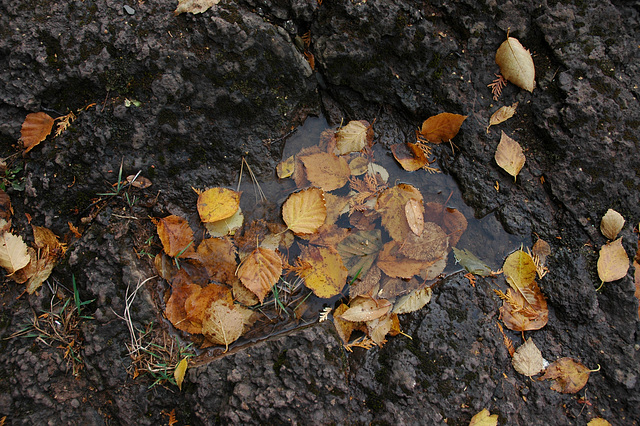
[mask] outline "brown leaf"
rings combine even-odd
[[[501,140],[497,147],[495,158],[496,163],[508,173],[514,177],[514,180],[522,168],[525,162],[525,158],[521,146],[513,139],[508,136],[503,132],[502,133]]]
[[[625,221],[622,215],[616,211],[612,209],[608,209],[607,213],[602,217],[600,228],[602,233],[606,238],[610,240],[614,240],[622,229],[624,225]]]
[[[345,126],[340,129],[336,132],[336,153],[342,155],[354,152],[358,152],[368,146],[371,146],[373,138],[373,130],[371,125],[367,121],[361,120],[359,121],[351,121]]]
[[[219,300],[211,304],[205,312],[202,325],[202,332],[208,340],[215,344],[225,345],[225,352],[228,351],[228,345],[236,341],[244,332],[245,326],[249,324],[253,311],[242,306],[228,302],[223,300]]]
[[[422,123],[421,133],[425,139],[432,143],[438,144],[444,141],[448,141],[457,135],[462,124],[468,116],[449,113],[441,113],[426,120]]]
[[[419,274],[421,270],[425,267],[425,261],[413,259],[403,256],[400,252],[401,244],[395,241],[390,241],[383,246],[383,251],[379,253],[377,264],[382,271],[390,277],[410,278]]]
[[[369,167],[369,160],[364,156],[360,155],[353,158],[349,163],[349,167],[351,171],[351,176],[359,176],[364,174],[368,171]]]
[[[540,263],[543,267],[546,263],[546,259],[551,253],[551,249],[549,244],[545,241],[541,239],[538,239],[531,249],[532,254],[538,257]]]
[[[301,235],[301,238],[308,239],[309,244],[328,247],[335,247],[343,241],[350,233],[351,229],[342,228],[337,226],[334,224],[330,225],[324,224],[318,229],[318,233],[314,234],[307,234]]]
[[[503,106],[493,113],[490,119],[489,125],[487,128],[487,133],[491,126],[499,124],[507,120],[512,117],[515,113],[518,105],[518,101],[510,106]]]
[[[53,118],[43,112],[36,113],[31,113],[27,115],[22,125],[20,142],[21,140],[24,150],[23,155],[27,154],[27,153],[41,142],[45,140],[50,133],[54,122]]]
[[[345,286],[348,272],[341,258],[336,249],[328,247],[302,246],[300,260],[311,266],[301,272],[300,276],[304,279],[306,287],[313,291],[315,295],[321,298],[329,298],[339,294]]]
[[[325,191],[330,191],[341,188],[346,184],[351,174],[351,170],[345,158],[328,153],[321,152],[321,153],[298,156],[305,166],[307,177],[311,184],[320,188]]]
[[[405,205],[411,199],[417,200],[422,205],[423,201],[422,195],[418,189],[409,184],[402,183],[385,190],[380,194],[377,201],[376,210],[381,214],[382,220],[382,224],[394,240],[401,241],[411,232],[405,211]]]
[[[432,294],[432,289],[427,285],[423,285],[422,287],[414,290],[408,294],[401,297],[395,302],[392,312],[396,314],[401,314],[413,312],[422,309],[431,300]]]
[[[418,170],[427,164],[428,160],[424,153],[417,144],[409,143],[399,143],[391,146],[391,150],[395,158],[405,170],[410,172]]]
[[[324,196],[324,192],[321,189],[312,187],[292,194],[287,198],[282,208],[283,219],[290,230],[297,234],[304,234],[315,233],[326,220],[327,212]]]
[[[535,69],[532,57],[528,50],[526,50],[518,40],[512,37],[508,37],[501,45],[496,53],[495,62],[497,63],[504,78],[516,85],[532,93],[535,86]]]
[[[337,245],[337,250],[341,257],[345,266],[348,270],[348,275],[352,277],[358,276],[364,277],[375,260],[378,253],[382,248],[382,238],[380,230],[372,230],[370,231],[358,231],[350,235]]]
[[[452,247],[456,246],[460,238],[467,228],[468,223],[464,215],[458,210],[454,208],[446,207],[442,204],[434,202],[425,203],[425,211],[424,218],[425,222],[433,222],[439,225],[449,236],[449,246]]]
[[[349,289],[349,295],[351,299],[353,299],[358,296],[364,296],[371,297],[378,294],[379,284],[381,276],[381,270],[376,265],[372,265],[368,272],[363,276],[361,275],[359,279],[352,283]]]
[[[445,256],[448,249],[448,235],[444,232],[440,226],[432,222],[428,222],[424,224],[423,231],[419,236],[413,233],[409,233],[407,237],[404,241],[399,251],[403,255],[410,258],[423,261],[434,261]]]
[[[232,284],[232,292],[234,300],[246,306],[253,306],[259,303],[259,300],[255,294],[248,289],[241,283],[239,279],[235,279]]]
[[[529,377],[539,374],[544,368],[544,361],[540,351],[530,337],[529,337],[527,341],[517,349],[512,358],[512,363],[515,370],[519,373]]]
[[[602,246],[597,264],[598,275],[603,282],[616,281],[626,276],[629,268],[629,259],[625,250],[622,244],[622,236],[616,240]]]
[[[148,178],[138,175],[136,178],[136,175],[129,175],[126,179],[128,183],[129,183],[134,187],[142,189],[145,189],[151,186],[152,186],[152,182]]]
[[[19,273],[26,269],[31,269],[25,276],[29,276],[26,286],[26,290],[28,294],[32,294],[40,288],[45,280],[47,280],[56,264],[55,260],[49,256],[45,256],[35,259],[32,258],[31,263],[26,267],[17,272]]]
[[[546,369],[545,373],[539,380],[554,380],[551,389],[561,393],[576,393],[582,389],[587,383],[591,371],[585,366],[569,357],[565,357],[555,361]]]
[[[385,277],[384,281],[381,285],[381,288],[376,296],[379,298],[387,299],[391,299],[408,294],[423,286],[423,282],[419,281],[414,277],[408,280],[405,279]]]
[[[282,274],[282,260],[278,254],[272,250],[259,247],[244,259],[236,274],[243,284],[257,296],[261,303]]]
[[[32,227],[34,238],[34,245],[35,247],[46,251],[47,255],[54,259],[62,257],[66,251],[66,245],[62,244],[54,233],[50,229],[32,225]]]
[[[359,328],[359,324],[341,319],[340,315],[350,308],[345,304],[341,304],[341,305],[337,307],[333,313],[333,322],[337,332],[344,344],[348,343],[352,333],[355,330]]]
[[[162,243],[164,251],[171,257],[177,257],[175,256],[186,257],[196,251],[193,245],[193,233],[186,219],[175,215],[171,215],[164,218],[156,219],[154,222],[157,228],[157,232]]]
[[[202,289],[201,287],[195,284],[186,284],[173,287],[171,296],[167,302],[165,312],[167,319],[178,329],[192,334],[201,332],[201,325],[192,323],[187,318],[187,313],[185,307],[186,300],[194,293],[199,293]]]
[[[508,289],[506,294],[499,292],[498,293],[503,300],[503,305],[500,309],[500,317],[503,321],[506,327],[514,331],[521,331],[536,330],[540,329],[546,325],[548,321],[548,310],[547,303],[538,286],[534,283],[526,289],[535,297],[535,303],[532,305],[528,303],[520,292]]]
[[[378,346],[382,346],[386,341],[385,337],[391,330],[393,326],[394,322],[394,317],[397,321],[397,315],[388,313],[380,317],[366,322],[367,330],[367,334]]]
[[[207,286],[193,292],[190,295],[185,301],[184,306],[185,306],[186,318],[196,327],[200,326],[201,328],[206,309],[213,303],[218,300],[222,300],[232,304],[231,289],[225,286],[213,283],[212,283]]]
[[[209,238],[203,240],[197,248],[197,256],[206,269],[210,280],[222,283],[230,284],[235,281],[235,271],[237,267],[236,256],[236,249],[232,242],[225,238]]]
[[[0,189],[0,233],[2,232],[9,231],[11,227],[11,219],[13,212],[11,204],[10,198],[4,190]]]

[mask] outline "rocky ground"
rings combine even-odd
[[[605,241],[597,225],[609,207],[618,210],[628,221],[621,235],[629,257],[636,255],[638,237],[634,229],[640,218],[640,169],[638,165],[640,2],[559,0],[409,1],[223,0],[206,13],[173,15],[176,2],[93,0],[56,2],[4,0],[0,5],[0,135],[2,157],[16,153],[21,124],[28,112],[45,111],[55,117],[83,109],[67,132],[34,148],[24,161],[24,170],[2,180],[25,188],[10,189],[16,232],[26,234],[27,218],[70,239],[68,254],[38,295],[21,295],[23,288],[7,279],[1,288],[0,343],[0,416],[9,424],[166,424],[173,409],[179,424],[248,423],[323,424],[327,423],[466,424],[483,407],[499,415],[499,424],[584,424],[598,416],[618,425],[636,424],[640,416],[640,327],[632,267],[627,276],[598,290],[597,250]],[[147,217],[193,213],[195,201],[191,187],[234,184],[243,155],[261,178],[271,176],[288,134],[309,115],[324,115],[331,124],[353,119],[375,120],[376,143],[382,146],[415,139],[415,131],[426,118],[442,111],[469,115],[453,147],[443,143],[436,150],[439,167],[456,179],[464,199],[478,217],[494,215],[508,232],[526,239],[538,236],[551,243],[550,273],[539,283],[551,309],[548,326],[531,334],[547,360],[570,356],[592,368],[601,367],[577,395],[561,394],[514,371],[496,324],[501,302],[490,289],[503,278],[479,278],[474,288],[462,274],[454,274],[437,287],[432,302],[421,311],[404,316],[401,327],[413,338],[393,337],[383,348],[345,352],[329,321],[252,345],[209,363],[189,369],[181,392],[173,385],[152,387],[149,374],[132,379],[126,345],[131,339],[126,323],[117,316],[125,311],[127,289],[156,274],[142,252],[155,229]],[[82,368],[74,375],[64,349],[29,337],[7,338],[49,307],[56,286],[64,299],[74,276],[82,300],[92,300],[73,334]],[[487,86],[499,71],[493,56],[509,31],[531,50],[536,68],[536,88],[531,94],[509,84],[495,103]],[[498,105],[520,102],[516,116],[499,127],[523,145],[527,161],[516,182],[493,162],[499,130],[485,131],[488,118]],[[148,281],[130,308],[135,327],[165,327],[157,307],[159,281]],[[122,162],[124,176],[140,172],[154,183],[151,188],[127,192],[139,198],[134,205],[122,196],[98,196],[113,189]],[[314,69],[304,57],[302,36],[309,31]],[[79,229],[81,237],[72,237],[68,222]]]

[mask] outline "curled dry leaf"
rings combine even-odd
[[[272,250],[259,247],[248,256],[244,260],[237,271],[237,275],[241,282],[258,297],[261,303],[282,274],[282,260],[278,254]]]
[[[178,0],[178,5],[174,12],[176,16],[182,13],[190,13],[197,14],[205,12],[214,5],[218,4],[220,0]]]
[[[177,257],[175,256],[185,257],[194,252],[193,241],[194,240],[193,233],[186,219],[176,215],[171,215],[164,218],[153,220],[157,228],[157,232],[163,246],[165,253],[171,257]]]
[[[207,339],[214,344],[225,345],[225,352],[228,351],[228,346],[239,338],[243,333],[245,326],[249,324],[253,311],[242,306],[228,302],[223,300],[219,300],[211,304],[205,312],[202,325],[202,332]]]
[[[361,328],[360,324],[354,322],[341,319],[340,315],[349,309],[348,305],[342,304],[337,307],[333,313],[333,322],[337,332],[344,344],[348,343],[352,333],[355,330]]]
[[[350,307],[344,312],[338,315],[339,319],[352,322],[364,322],[373,320],[381,317],[389,312],[391,308],[391,303],[385,299],[374,299],[362,297],[358,297],[350,303]]]
[[[532,92],[535,86],[535,69],[532,57],[528,50],[523,47],[519,40],[509,36],[501,45],[496,52],[495,61],[500,68],[501,74],[509,81],[527,91]]]
[[[321,153],[311,154],[302,156],[298,156],[303,163],[307,174],[307,178],[311,184],[320,188],[325,191],[332,191],[343,187],[347,182],[351,174],[351,170],[345,158],[328,153],[322,152]]]
[[[359,152],[367,146],[371,145],[373,138],[373,130],[370,124],[367,121],[361,120],[359,121],[351,121],[345,126],[340,129],[336,132],[336,153],[342,155],[354,152]]]
[[[493,113],[490,119],[489,125],[487,128],[487,133],[491,126],[499,124],[509,119],[515,114],[518,105],[518,101],[510,106],[503,106]]]
[[[467,116],[444,112],[431,117],[424,121],[420,132],[426,140],[432,143],[438,144],[444,141],[448,141],[457,135],[462,124],[466,120]]]
[[[321,298],[329,298],[339,294],[344,287],[346,283],[348,272],[337,250],[331,247],[302,246],[300,260],[311,266],[301,271],[300,276],[304,279],[306,287],[313,291],[315,295]]]
[[[277,176],[282,179],[289,177],[294,173],[295,167],[295,159],[293,155],[282,161],[276,167]]]
[[[283,219],[288,228],[296,234],[308,234],[317,232],[321,225],[325,222],[327,215],[327,210],[324,195],[324,191],[318,188],[313,187],[291,194],[287,199],[283,205],[282,209]]]
[[[524,375],[531,377],[541,372],[544,368],[544,361],[540,351],[530,337],[529,337],[527,341],[517,349],[513,356],[512,361],[515,370]]]
[[[588,381],[591,370],[580,363],[568,357],[564,357],[555,361],[546,369],[545,373],[539,380],[554,380],[551,389],[561,393],[576,393],[582,389]]]
[[[495,162],[508,173],[514,177],[514,180],[522,168],[525,162],[525,158],[521,146],[513,139],[506,135],[503,130],[502,135],[495,154]]]
[[[616,211],[612,209],[608,209],[608,210],[601,220],[600,228],[602,233],[606,238],[610,240],[614,240],[622,229],[624,225],[625,221],[622,215]]]
[[[239,208],[240,193],[227,188],[215,187],[207,190],[201,193],[198,198],[197,207],[201,219],[203,223],[211,222],[216,222],[225,219],[230,218]]]
[[[474,415],[470,421],[469,426],[496,426],[498,422],[498,415],[496,414],[491,415],[489,410],[485,409]]]
[[[142,176],[131,175],[127,176],[126,181],[132,186],[137,188],[144,189],[149,187],[152,186],[152,181],[147,178]]]
[[[31,113],[27,115],[22,125],[20,142],[22,142],[24,150],[23,155],[27,153],[45,139],[51,132],[54,122],[53,118],[43,112],[36,113]]]
[[[602,282],[616,281],[626,276],[629,268],[629,258],[622,244],[622,237],[601,247],[597,266],[598,274]]]
[[[538,286],[535,283],[526,288],[529,298],[535,298],[534,304],[528,303],[520,292],[508,289],[506,294],[500,292],[498,293],[503,300],[503,305],[500,309],[500,316],[506,327],[514,331],[522,331],[537,330],[542,328],[548,323],[548,310],[547,303]]]
[[[427,164],[428,160],[424,153],[417,144],[409,143],[399,143],[391,146],[391,150],[395,158],[400,164],[404,170],[412,172],[420,169]]]

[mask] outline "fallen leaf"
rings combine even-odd
[[[294,173],[295,167],[295,159],[293,155],[282,161],[276,166],[277,176],[282,179],[289,177]]]
[[[359,152],[367,146],[371,145],[373,138],[373,131],[371,126],[367,121],[362,120],[358,121],[351,121],[345,126],[339,129],[336,133],[336,154],[343,155],[353,152]]]
[[[32,225],[34,240],[34,246],[37,248],[46,250],[47,254],[54,258],[59,258],[63,256],[66,251],[66,245],[62,244],[54,233],[49,228]]]
[[[178,329],[192,334],[201,332],[201,325],[192,324],[187,318],[187,313],[185,307],[186,300],[195,292],[201,292],[201,286],[194,284],[183,284],[185,285],[174,286],[170,297],[166,305],[165,314],[168,320]]]
[[[431,117],[424,121],[420,132],[426,140],[432,143],[438,144],[444,141],[448,141],[457,135],[462,124],[468,116],[449,113],[444,112]]]
[[[10,275],[28,265],[31,260],[31,258],[28,253],[27,246],[22,237],[14,235],[8,232],[5,232],[0,235],[0,265],[6,270],[8,275]]]
[[[232,284],[232,289],[233,299],[238,302],[246,306],[253,306],[259,303],[259,300],[255,294],[248,289],[241,283],[239,279],[235,279]]]
[[[303,270],[299,275],[304,279],[306,287],[313,291],[316,296],[320,298],[329,298],[339,294],[345,286],[348,272],[341,258],[336,249],[328,247],[302,246],[300,258],[302,262],[310,265],[310,267]]]
[[[372,297],[378,293],[381,276],[381,270],[375,265],[373,265],[366,274],[360,274],[359,279],[352,283],[349,289],[349,295],[351,299],[353,299],[358,296],[365,296]]]
[[[44,282],[49,278],[56,263],[54,259],[48,256],[44,256],[36,259],[32,258],[31,263],[26,267],[16,273],[16,275],[25,269],[32,269],[24,275],[29,278],[26,284],[26,290],[28,294],[32,294],[40,288]]]
[[[539,261],[541,266],[545,266],[547,257],[551,254],[551,248],[549,244],[545,241],[541,239],[538,239],[531,249],[532,254],[537,257]]]
[[[348,270],[348,275],[352,277],[358,276],[364,277],[375,260],[378,253],[382,248],[382,238],[380,230],[372,230],[370,231],[358,231],[350,235],[340,242],[336,248],[342,259],[345,266]]]
[[[397,322],[397,315],[393,314],[386,314],[380,317],[366,322],[367,330],[367,334],[371,339],[375,343],[379,346],[383,346],[386,341],[385,337],[391,330],[393,326],[394,322],[394,317]]]
[[[449,236],[449,246],[454,247],[457,243],[467,228],[468,223],[464,215],[458,210],[436,202],[429,202],[425,204],[425,211],[424,218],[425,222],[433,222],[439,225]]]
[[[622,215],[616,211],[612,209],[608,209],[608,210],[601,220],[600,228],[602,233],[606,238],[610,240],[614,240],[622,229],[624,225],[625,221]]]
[[[448,245],[448,235],[444,232],[440,226],[432,222],[428,222],[424,224],[423,231],[419,236],[413,233],[409,234],[400,247],[399,252],[403,255],[410,258],[423,261],[434,261],[447,255]]]
[[[214,187],[203,192],[198,196],[197,207],[201,220],[205,223],[210,222],[215,222],[229,218],[238,211],[239,207],[240,193],[226,188],[218,187]]]
[[[564,357],[557,360],[547,367],[545,373],[539,380],[554,380],[551,389],[561,393],[576,393],[582,389],[588,381],[591,370],[580,363],[568,357]]]
[[[174,371],[174,378],[176,383],[181,391],[181,387],[183,382],[188,365],[188,359],[185,357],[178,363]]]
[[[325,200],[327,212],[327,217],[325,221],[327,225],[335,224],[339,217],[343,214],[349,212],[349,197],[337,196],[330,193],[325,193]]]
[[[203,240],[199,245],[196,252],[199,259],[202,263],[208,274],[210,280],[229,284],[233,282],[235,277],[235,271],[237,267],[236,256],[236,249],[233,243],[229,240],[225,238],[208,238]]]
[[[391,307],[391,303],[385,299],[374,299],[362,297],[358,297],[350,303],[350,308],[338,316],[342,320],[354,322],[361,322],[370,321],[381,317],[390,311]]]
[[[27,115],[22,125],[21,132],[21,136],[20,140],[24,149],[23,155],[27,154],[27,153],[41,142],[45,140],[50,133],[54,123],[54,119],[44,112],[39,112],[37,113],[31,113]]]
[[[512,358],[512,363],[515,370],[521,374],[531,377],[541,372],[544,368],[544,361],[540,351],[530,337],[529,337],[526,342],[517,349]]]
[[[405,205],[405,213],[408,225],[412,232],[416,235],[422,235],[424,228],[424,208],[423,204],[414,199],[409,199]]]
[[[342,304],[337,307],[333,313],[333,323],[335,327],[337,332],[344,344],[348,343],[352,333],[355,330],[359,328],[359,324],[341,319],[340,315],[350,308],[346,304]]]
[[[508,256],[503,265],[503,271],[508,283],[509,283],[514,290],[519,291],[530,304],[535,304],[535,298],[528,289],[535,281],[536,277],[536,266],[529,254],[521,250],[517,250]]]
[[[495,61],[500,68],[501,73],[503,77],[517,86],[530,92],[532,92],[535,86],[535,69],[533,60],[530,53],[522,45],[516,38],[508,37],[501,45],[496,52]]]
[[[343,241],[346,237],[350,235],[351,230],[349,229],[339,227],[334,224],[328,226],[325,222],[318,230],[317,234],[307,234],[301,235],[301,238],[308,239],[309,244],[328,247],[335,247]]]
[[[190,13],[197,14],[205,12],[213,6],[218,4],[220,0],[178,0],[178,5],[174,12],[176,16],[182,13]]]
[[[282,208],[283,219],[288,228],[296,234],[304,234],[315,233],[325,221],[327,215],[327,211],[323,190],[313,187],[290,194]]]
[[[206,338],[214,344],[225,345],[225,352],[227,352],[229,344],[235,342],[243,333],[245,327],[250,321],[253,311],[237,304],[230,304],[222,299],[213,303],[205,312],[202,327],[202,332]]]
[[[466,270],[472,274],[485,277],[491,275],[492,271],[483,261],[478,258],[472,253],[466,249],[460,250],[453,246],[453,250],[456,261]]]
[[[195,289],[184,302],[184,307],[187,320],[191,322],[191,324],[200,329],[197,333],[200,333],[203,320],[206,309],[215,301],[222,300],[232,304],[231,289],[225,286],[214,283],[211,283],[199,289],[201,290]]]
[[[204,225],[208,232],[210,236],[215,237],[222,237],[228,235],[234,235],[237,230],[241,228],[244,222],[244,216],[240,207],[231,217],[214,222],[205,222]]]
[[[633,261],[634,271],[634,279],[635,289],[634,296],[638,299],[639,303],[638,308],[638,317],[640,320],[640,263],[637,261],[640,260],[640,240],[639,242],[639,248]]]
[[[357,156],[349,162],[349,167],[351,171],[351,176],[358,176],[362,175],[368,171],[369,161],[365,156]]]
[[[499,124],[507,120],[512,117],[515,113],[518,105],[518,101],[510,106],[503,106],[493,113],[490,118],[490,122],[487,128],[487,133],[491,126]]]
[[[498,415],[496,414],[491,415],[489,410],[485,409],[474,415],[470,421],[469,426],[496,426],[498,422]]]
[[[499,310],[500,316],[506,327],[514,331],[524,331],[537,330],[542,328],[548,323],[548,310],[547,303],[538,286],[534,283],[527,288],[529,295],[535,299],[533,305],[528,303],[523,296],[521,292],[508,289],[506,294],[501,292],[497,292],[504,301],[503,305]]]
[[[175,256],[185,257],[194,252],[193,242],[194,238],[193,233],[186,219],[176,215],[172,215],[162,218],[153,220],[157,228],[157,232],[163,246],[165,253],[171,257],[177,257]]]
[[[432,289],[427,284],[421,288],[415,290],[410,293],[399,298],[394,304],[392,312],[396,314],[403,314],[413,312],[422,309],[431,300],[432,294]]]
[[[14,273],[9,276],[15,282],[19,284],[25,283],[33,278],[39,269],[41,269],[44,263],[44,260],[38,261],[38,253],[32,247],[28,247],[27,250],[30,260],[28,264],[24,267],[18,270]],[[31,294],[40,286],[31,286],[27,285],[27,292]]]
[[[404,170],[411,172],[418,170],[427,164],[428,160],[424,153],[417,144],[409,143],[399,143],[391,146],[391,150],[395,158],[400,164]]]
[[[587,426],[611,426],[611,423],[606,420],[602,418],[592,418],[587,424]]]
[[[152,186],[152,182],[148,178],[141,176],[137,175],[131,175],[127,176],[126,181],[131,184],[131,186],[142,189],[148,188],[148,187]]]
[[[282,260],[278,254],[272,250],[259,247],[244,259],[237,272],[238,277],[242,283],[257,296],[261,303],[282,274]]]
[[[414,199],[421,204],[423,203],[423,197],[419,190],[409,184],[402,183],[384,190],[378,197],[375,210],[381,214],[382,220],[382,224],[394,240],[401,241],[411,232],[405,212],[405,206],[410,199]]]
[[[407,279],[384,277],[383,281],[380,285],[380,289],[375,298],[386,299],[393,299],[399,296],[405,295],[423,286],[424,281],[418,280],[414,277]]]
[[[522,168],[525,162],[525,158],[521,146],[513,139],[506,135],[503,130],[502,135],[495,154],[495,160],[498,165],[508,173],[514,177],[514,180]]]
[[[415,275],[418,275],[422,269],[426,266],[424,260],[418,260],[403,256],[400,252],[401,244],[395,241],[390,241],[384,245],[383,249],[378,256],[377,266],[387,275],[393,278],[397,277],[409,279]]]
[[[311,184],[320,188],[325,191],[332,191],[343,187],[347,182],[351,174],[351,170],[345,158],[328,153],[321,152],[321,153],[298,156],[305,166],[307,177]]]
[[[622,244],[622,236],[616,240],[602,246],[600,250],[599,258],[597,264],[598,274],[603,283],[604,282],[616,281],[626,276],[629,268],[629,259],[625,250]]]
[[[0,189],[0,233],[2,232],[9,231],[11,227],[11,219],[13,212],[11,204],[10,198],[4,190]]]

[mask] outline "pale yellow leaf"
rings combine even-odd
[[[606,420],[602,418],[594,418],[588,422],[587,425],[588,426],[611,426],[611,423]]]
[[[601,220],[600,228],[602,233],[606,238],[610,240],[614,240],[622,229],[624,225],[625,221],[622,215],[616,211],[612,209],[608,209],[608,210]]]
[[[218,4],[220,0],[178,0],[178,5],[174,12],[174,15],[178,15],[182,13],[190,13],[197,14],[205,12],[213,6]]]
[[[240,207],[231,217],[214,222],[205,222],[204,225],[207,230],[212,237],[222,237],[226,235],[234,235],[237,230],[241,228],[244,222],[244,216]]]
[[[188,361],[186,357],[179,362],[174,371],[174,378],[180,390],[183,382],[188,365]]]
[[[228,345],[234,342],[243,334],[245,326],[249,324],[253,311],[236,304],[230,304],[226,301],[222,300],[218,300],[210,305],[205,313],[202,325],[202,332],[206,338],[214,344],[225,345],[225,352],[228,351]]]
[[[621,237],[614,241],[604,245],[600,250],[599,258],[597,264],[598,275],[603,282],[608,282],[618,280],[626,276],[629,266],[629,258],[622,244],[622,237]]]
[[[295,159],[293,155],[282,161],[276,166],[277,175],[281,179],[286,178],[291,176],[294,172],[295,168]]]
[[[0,235],[0,265],[6,270],[8,275],[10,275],[28,265],[31,260],[27,250],[27,246],[24,242],[22,237],[14,235],[8,232],[5,232]]]
[[[498,422],[498,415],[496,414],[491,415],[489,410],[485,409],[474,415],[470,421],[469,426],[496,426]]]
[[[312,187],[292,194],[287,198],[282,208],[283,219],[288,228],[296,234],[306,234],[315,233],[326,220],[327,210],[323,191],[321,189]]]
[[[530,255],[522,250],[517,250],[508,256],[503,265],[503,271],[505,276],[511,279],[510,284],[513,284],[514,290],[519,291],[531,285],[535,281],[536,275],[536,267]],[[533,300],[527,300],[530,304],[534,304],[536,302]]]
[[[421,235],[424,229],[424,207],[422,203],[415,199],[409,199],[405,205],[405,213],[408,224],[410,229],[416,235]]]
[[[535,88],[535,68],[531,55],[516,38],[509,37],[504,41],[496,52],[495,61],[499,66],[503,77],[514,84],[530,92]]]
[[[491,126],[499,124],[507,120],[512,117],[515,113],[518,105],[518,101],[510,106],[503,106],[493,113],[490,119],[489,125],[487,128],[487,133]]]
[[[354,152],[358,152],[365,148],[371,141],[373,138],[373,132],[369,123],[363,120],[358,121],[351,121],[345,126],[340,129],[336,132],[336,153],[342,155]]]
[[[515,178],[522,168],[525,162],[525,158],[521,146],[513,139],[508,136],[503,132],[495,154],[495,160],[498,165]]]
[[[529,337],[527,341],[517,349],[513,356],[512,363],[516,371],[526,376],[533,376],[541,372],[544,368],[544,361],[540,351],[530,337]]]
[[[349,308],[344,312],[338,316],[342,320],[354,322],[361,322],[370,321],[381,317],[390,311],[391,307],[391,303],[385,299],[378,299],[380,300],[362,297],[358,297],[352,301]]]
[[[424,287],[413,291],[406,295],[399,298],[395,303],[392,312],[398,314],[403,314],[413,312],[422,309],[431,300],[432,290],[427,284]]]

